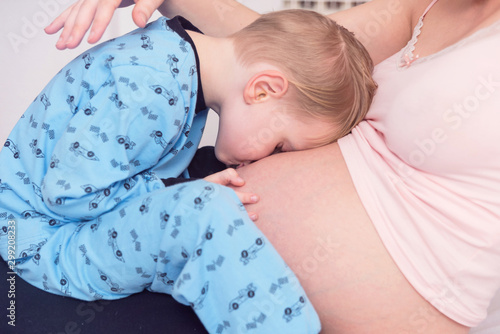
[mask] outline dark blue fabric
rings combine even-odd
[[[15,279],[14,296],[9,298],[10,285],[7,279],[11,277],[6,262],[0,259],[0,325],[0,333],[39,334],[63,334],[139,333],[192,334],[202,334],[207,332],[191,308],[178,303],[170,295],[153,293],[146,291],[123,299],[111,301],[104,300],[91,302],[87,302],[47,293],[30,285],[20,278]],[[8,310],[11,300],[15,301],[15,327],[9,325]]]

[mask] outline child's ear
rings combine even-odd
[[[271,98],[275,98],[279,99],[285,95],[288,89],[288,81],[281,72],[274,70],[268,70],[257,73],[247,83],[244,90],[244,97],[245,103],[250,104],[264,102]]]

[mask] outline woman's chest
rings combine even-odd
[[[490,158],[492,154],[500,155],[500,133],[497,129],[500,124],[500,66],[498,62],[500,58],[500,39],[497,32],[487,38],[457,46],[432,56],[417,60],[408,67],[399,67],[401,54],[397,54],[377,66],[374,76],[380,86],[367,119],[384,139],[388,148],[408,164],[433,173],[445,173],[450,170],[470,167],[470,163]]]

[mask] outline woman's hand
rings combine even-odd
[[[226,186],[232,186],[239,187],[244,186],[245,182],[238,174],[235,169],[229,168],[222,171],[208,176],[203,179],[206,181]],[[235,191],[240,200],[244,204],[252,204],[258,202],[259,198],[256,194]],[[258,215],[253,212],[248,212],[249,217],[254,221],[258,219]]]
[[[54,34],[63,29],[59,39],[55,46],[61,50],[68,48],[72,49],[78,46],[81,42],[85,34],[92,25],[88,39],[88,43],[95,43],[100,40],[110,21],[115,10],[119,7],[126,7],[135,3],[132,13],[133,20],[137,26],[144,27],[151,16],[158,7],[162,4],[164,0],[78,0],[57,17],[50,25],[45,28],[46,34]]]

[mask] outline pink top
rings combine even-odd
[[[466,326],[476,326],[486,315],[486,310],[495,292],[500,286],[500,21],[433,55],[416,59],[411,53],[422,24],[417,25],[412,39],[404,49],[376,66],[374,75],[379,88],[367,118],[354,129],[351,134],[339,140],[339,144],[362,202],[387,249],[405,276],[418,292],[445,315]]]

